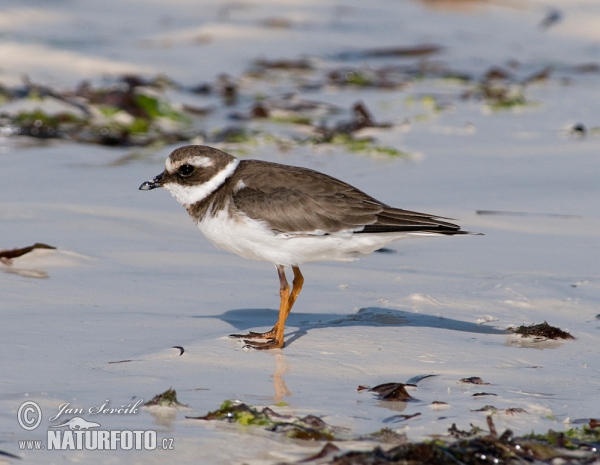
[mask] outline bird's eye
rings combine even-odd
[[[179,167],[178,171],[179,175],[183,177],[187,177],[191,175],[195,170],[195,166],[188,164],[184,164]]]

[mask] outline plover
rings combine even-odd
[[[276,265],[280,283],[280,300],[278,321],[270,331],[263,333],[234,334],[230,336],[243,339],[247,346],[258,349],[283,348],[285,322],[305,282],[298,265],[308,262],[321,261],[351,261],[371,253],[396,240],[413,236],[470,234],[443,217],[395,208],[381,202],[349,184],[327,175],[310,169],[257,160],[241,160],[220,150],[206,146],[191,145],[178,148],[169,155],[163,172],[140,186],[139,190],[149,190],[163,186],[183,205],[200,230],[216,246],[246,258],[270,262]],[[285,266],[291,266],[294,277],[291,290],[285,274]]]

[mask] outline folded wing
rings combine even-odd
[[[243,185],[233,196],[235,206],[251,218],[266,222],[274,232],[290,234],[313,234],[317,235],[347,232],[356,233],[393,233],[397,232],[435,234],[466,234],[459,226],[445,221],[433,215],[394,208],[382,203],[365,193],[348,184],[327,175],[308,169],[261,162],[270,165],[270,170],[250,170],[240,172]],[[259,179],[265,172],[269,172],[269,180]],[[244,170],[243,161],[239,168]]]

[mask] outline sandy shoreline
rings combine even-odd
[[[307,285],[289,320],[286,349],[269,353],[247,351],[227,334],[270,327],[278,300],[277,275],[272,265],[244,260],[211,247],[166,191],[140,192],[137,186],[160,171],[172,145],[145,151],[140,160],[123,162],[135,149],[1,137],[0,147],[3,176],[0,206],[1,250],[43,242],[59,248],[0,267],[1,314],[0,449],[21,457],[20,463],[118,462],[145,463],[245,463],[258,464],[301,460],[323,445],[292,440],[255,428],[185,419],[186,415],[204,415],[229,398],[295,415],[316,415],[356,437],[388,427],[416,442],[447,431],[452,423],[465,430],[472,423],[485,428],[487,412],[475,411],[489,404],[499,409],[493,417],[499,431],[508,428],[519,434],[567,429],[598,414],[600,272],[597,263],[600,140],[592,130],[582,139],[568,131],[576,122],[597,128],[598,74],[576,75],[558,65],[558,76],[528,90],[527,97],[539,104],[513,111],[488,112],[482,102],[459,100],[460,84],[427,79],[400,90],[324,89],[307,96],[346,108],[359,98],[394,128],[375,133],[379,143],[403,149],[412,156],[405,158],[372,157],[335,148],[299,146],[284,152],[264,140],[245,147],[248,157],[304,166],[332,174],[391,204],[459,219],[464,229],[486,233],[482,236],[401,241],[367,259],[349,264],[323,263],[303,267]],[[427,9],[412,3],[395,8],[383,1],[374,5],[365,20],[357,4],[335,16],[333,10],[307,1],[284,6],[262,2],[229,13],[229,28],[207,28],[210,44],[190,44],[187,34],[191,28],[217,21],[218,1],[185,17],[190,6],[180,1],[167,16],[160,1],[148,8],[149,22],[171,17],[164,29],[151,32],[118,16],[137,4],[84,12],[94,2],[83,2],[68,17],[58,4],[55,16],[16,13],[18,5],[0,13],[6,44],[0,82],[15,83],[21,73],[57,87],[68,87],[85,77],[99,80],[103,71],[127,72],[120,64],[142,72],[156,68],[187,84],[213,79],[220,71],[236,75],[259,55],[295,57],[307,53],[338,64],[332,54],[359,47],[428,41],[445,44],[441,59],[460,69],[484,71],[490,64],[518,58],[528,71],[550,61],[568,66],[598,60],[594,37],[573,27],[572,18],[599,13],[590,2],[544,3],[562,9],[565,20],[543,34],[536,27],[546,9],[518,10],[494,6],[465,13]],[[116,405],[146,401],[171,386],[187,409],[143,409],[136,415],[102,415],[98,421],[104,429],[156,430],[158,438],[174,438],[173,451],[19,451],[19,440],[45,439],[50,417],[64,402],[86,409],[109,400]],[[509,326],[545,322],[571,332],[576,340],[524,344],[506,331]],[[433,374],[409,390],[416,402],[384,402],[356,388]],[[43,424],[31,433],[18,426],[17,411],[24,401],[36,401],[43,411]],[[87,56],[94,63],[84,70],[44,55],[49,47],[68,58]],[[274,32],[261,26],[262,19],[287,16],[294,26]],[[425,97],[433,95],[451,104],[438,114],[428,108]],[[467,385],[460,379],[479,376],[490,385]],[[89,44],[80,34],[85,25],[99,41]],[[202,48],[201,62],[188,67],[190,54]],[[18,18],[39,31],[9,27]],[[421,414],[405,421],[388,420],[396,414]],[[82,41],[56,47],[54,41],[78,38]],[[366,447],[359,442],[339,443],[341,448]],[[26,60],[15,59],[25,49],[35,54]],[[392,38],[394,20],[405,28]],[[243,29],[257,34],[227,36]],[[483,50],[495,43],[495,57]],[[431,25],[447,24],[438,34]]]

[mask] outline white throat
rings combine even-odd
[[[213,193],[217,189],[234,173],[240,161],[239,159],[234,159],[212,178],[203,184],[186,186],[175,183],[168,183],[163,186],[186,208],[193,204],[203,200]]]

